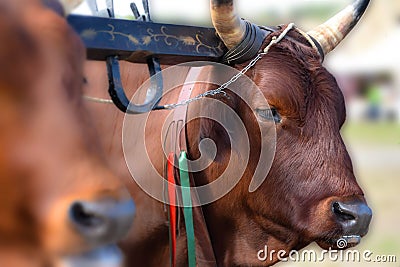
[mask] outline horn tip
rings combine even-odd
[[[359,21],[366,10],[371,0],[355,0],[352,4],[348,6],[336,15],[323,24],[312,30],[306,33],[313,37],[322,48],[324,55],[328,54],[331,51],[340,43]]]
[[[355,12],[355,16],[358,21],[364,13],[368,6],[370,2],[370,0],[357,0],[357,1],[353,3],[354,10]]]

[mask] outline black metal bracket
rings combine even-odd
[[[191,61],[219,61],[226,49],[221,41],[216,35],[214,29],[194,26],[176,25],[151,22],[148,1],[142,0],[145,14],[140,14],[136,6],[131,3],[131,8],[137,21],[114,19],[113,0],[106,0],[107,8],[99,11],[97,5],[97,0],[88,0],[89,7],[96,16],[87,16],[71,15],[67,18],[69,23],[80,36],[86,47],[88,60],[106,61],[109,81],[109,93],[113,102],[121,111],[131,114],[148,112],[153,109],[161,109],[157,105],[162,95],[163,87],[163,79],[161,74],[156,74],[161,71],[160,63],[171,65]],[[119,60],[140,63],[147,63],[151,77],[151,85],[148,90],[146,99],[143,104],[137,105],[129,102],[121,82]]]
[[[141,15],[135,3],[133,1],[130,5],[130,7],[136,20],[141,21],[145,21],[152,22],[152,20],[150,16],[149,5],[148,0],[142,0],[143,10],[144,8],[144,14]]]
[[[88,6],[91,11],[92,14],[96,16],[101,17],[113,18],[115,17],[113,0],[106,0],[106,9],[100,10],[98,10],[97,0],[87,0],[87,2]]]
[[[136,105],[130,102],[125,93],[122,83],[120,73],[119,61],[117,56],[111,56],[106,59],[109,84],[109,93],[112,100],[115,105],[123,112],[129,114],[136,114],[145,113],[153,110],[161,99],[163,91],[163,80],[161,74],[155,75],[162,70],[161,69],[159,61],[155,58],[148,58],[148,63],[147,61],[151,79],[150,82],[150,87],[147,92],[146,99],[144,103],[140,105]]]
[[[154,108],[161,99],[163,88],[163,80],[161,74],[154,76],[159,72],[161,72],[161,68],[159,60],[153,56],[149,56],[147,59],[147,63],[150,75],[150,88],[148,89],[144,103],[140,105],[136,105],[130,102],[130,101],[126,95],[122,83],[120,72],[119,59],[117,55],[107,56],[106,61],[109,84],[109,94],[114,104],[123,112],[129,114],[139,114],[148,112]],[[97,0],[90,0],[89,5],[92,13],[98,16],[113,18],[115,17],[113,0],[106,0],[106,10],[98,10],[97,4]],[[135,4],[131,4],[132,9],[136,18],[143,21],[147,21],[151,22],[149,11],[148,0],[142,0],[145,14],[141,17]]]
[[[147,92],[144,104],[140,105],[132,104],[126,96],[121,80],[118,56],[111,56],[106,58],[109,83],[109,93],[114,104],[122,111],[128,114],[136,114],[145,113],[153,110],[161,99],[163,90],[163,80],[161,74],[155,75],[161,71],[161,67],[158,58],[150,55],[147,59],[147,63],[150,75],[150,87]],[[130,5],[135,16],[139,20],[151,22],[148,0],[142,0],[144,10],[145,14],[141,16],[134,2]],[[113,12],[113,0],[106,0],[111,6],[112,14]],[[109,17],[114,17],[114,13],[112,16]]]
[[[220,39],[215,35],[215,29],[195,26],[177,25],[135,20],[126,20],[104,17],[73,15],[69,15],[67,19],[72,28],[78,33],[87,50],[87,59],[104,61],[109,56],[113,56],[118,55],[119,59],[137,63],[146,63],[147,56],[154,56],[160,59],[161,64],[166,64],[170,65],[193,61],[215,61],[219,62],[226,51],[226,49]]]

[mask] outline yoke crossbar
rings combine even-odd
[[[226,50],[226,48],[216,34],[214,28],[157,23],[145,21],[139,21],[100,17],[76,15],[70,15],[67,19],[69,23],[82,39],[87,49],[87,53],[88,59],[95,60],[105,60],[110,56],[118,56],[119,59],[137,63],[145,63],[149,57],[155,57],[159,59],[161,64],[176,64],[191,61],[219,61]]]

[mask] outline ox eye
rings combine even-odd
[[[256,109],[256,112],[257,114],[262,120],[273,121],[276,123],[280,123],[282,122],[282,118],[281,117],[276,109],[277,108],[269,108],[267,109]]]

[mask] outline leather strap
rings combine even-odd
[[[181,183],[183,187],[182,194],[184,204],[189,207],[183,209],[185,220],[185,225],[187,234],[188,246],[189,266],[193,266],[197,262],[198,266],[213,267],[217,266],[213,250],[206,223],[200,206],[193,207],[194,204],[199,203],[199,197],[195,194],[190,194],[190,186],[195,186],[195,182],[189,170],[187,172],[187,160],[186,156],[187,150],[186,120],[187,114],[187,105],[177,107],[174,111],[173,120],[170,124],[174,126],[169,130],[173,138],[177,138],[171,143],[173,152],[175,161],[179,156],[179,164],[174,165],[181,167],[179,171],[180,178],[176,177],[178,181],[174,182]],[[190,98],[194,84],[203,67],[192,67],[189,71],[186,78],[185,83],[182,87],[177,103],[179,103]],[[176,253],[176,240],[174,247],[170,250]],[[171,256],[176,262],[176,254]],[[191,254],[195,253],[195,262]],[[170,229],[171,235],[175,233]],[[173,223],[170,218],[170,226]],[[170,210],[170,217],[172,213]]]
[[[309,37],[312,42],[309,43],[315,48],[313,49],[316,49],[317,50],[321,58],[321,60],[319,61],[323,62],[324,60],[325,55],[322,47],[318,41],[312,36],[307,34],[308,38]]]
[[[186,232],[187,243],[188,263],[189,267],[196,267],[196,245],[193,219],[192,204],[192,200],[190,188],[190,183],[186,153],[187,149],[186,136],[186,128],[185,126],[187,114],[187,105],[177,107],[174,111],[174,115],[173,120],[176,126],[177,140],[175,150],[174,149],[175,154],[178,158],[179,174],[179,178],[182,188],[182,201],[184,206],[183,210]],[[186,78],[185,83],[182,87],[178,100],[179,103],[190,98],[194,84],[193,83],[199,75],[202,69],[193,67],[189,71]]]
[[[262,29],[258,26],[247,21],[245,21],[246,25],[246,30],[244,38],[237,46],[231,49],[224,55],[222,59],[222,63],[228,64],[230,65],[243,63],[254,58],[259,52],[266,36],[269,34],[265,29]]]
[[[179,156],[181,151],[187,151],[186,128],[185,126],[187,114],[187,105],[182,105],[184,106],[179,106],[174,109],[174,113],[173,120],[176,125],[176,133],[177,141],[174,149],[175,155]],[[180,103],[190,98],[194,84],[202,69],[202,67],[191,67],[188,73],[186,78],[185,83],[182,87],[177,103]]]

